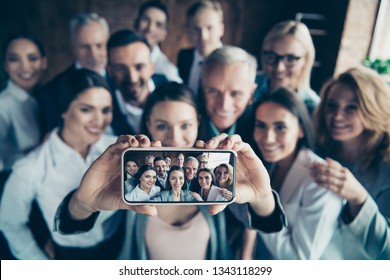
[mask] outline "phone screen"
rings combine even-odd
[[[123,155],[122,162],[123,172],[122,176],[124,200],[130,204],[165,204],[169,203],[176,204],[205,204],[228,203],[233,200],[235,193],[235,189],[236,157],[234,152],[223,150],[203,150],[199,149],[181,150],[175,149],[171,150],[167,149],[129,149]]]

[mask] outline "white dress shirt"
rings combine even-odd
[[[57,208],[66,195],[79,186],[82,176],[96,158],[111,144],[115,142],[115,137],[103,135],[98,142],[91,146],[89,153],[85,159],[77,152],[61,140],[56,129],[51,132],[49,137],[45,142],[14,165],[13,171],[5,186],[0,209],[0,227],[9,242],[10,248],[15,257],[19,259],[47,259],[46,255],[39,248],[27,224],[33,200],[36,200],[41,210],[46,223],[49,229],[54,229],[54,220]],[[59,246],[84,248],[94,246],[110,237],[115,230],[115,219],[109,219],[102,223],[98,223],[92,230],[81,234],[69,235],[62,235],[57,232],[50,231],[53,239]],[[111,211],[103,219],[107,218],[115,212]]]
[[[5,90],[0,93],[0,170],[10,170],[15,161],[24,156],[24,154],[39,144],[40,137],[39,116],[39,107],[37,101],[28,93],[23,89],[15,84],[11,81],[8,81],[8,84]]]
[[[317,185],[310,174],[310,164],[319,161],[323,161],[311,151],[303,147],[299,152],[293,164],[287,174],[284,180],[281,188],[279,194],[281,202],[287,216],[288,226],[283,228],[280,232],[267,234],[259,232],[265,244],[275,259],[321,259],[327,248],[338,224],[338,220],[343,204],[343,200],[333,193]]]
[[[121,113],[125,115],[128,123],[134,129],[135,133],[140,133],[141,127],[141,121],[143,110],[143,108],[131,105],[132,104],[127,103],[123,97],[122,93],[117,89],[115,92],[116,97],[118,102]],[[151,78],[148,82],[148,88],[150,93],[155,90],[155,85],[152,79]]]
[[[211,186],[211,188],[208,195],[207,200],[208,201],[227,201],[227,199],[225,198],[220,194],[221,188],[220,188],[216,186]],[[203,189],[201,189],[201,191],[200,195],[202,196],[203,192]]]
[[[196,96],[197,96],[200,83],[202,69],[202,65],[204,60],[204,57],[197,51],[199,50],[195,50],[193,63],[192,64],[190,72],[189,82],[188,87],[193,91]]]
[[[139,187],[139,185],[136,186],[131,192],[125,195],[126,200],[130,202],[137,201],[149,201],[161,191],[160,187],[155,186],[154,185],[150,191],[150,193],[148,194]]]
[[[188,81],[188,85],[191,90],[193,90],[194,94],[197,95],[199,91],[199,87],[201,84],[202,71],[203,63],[205,57],[202,56],[196,48],[195,50],[194,57],[190,72],[189,80]],[[223,46],[222,42],[221,41],[218,47],[219,48]]]
[[[178,70],[176,66],[171,62],[169,60],[165,54],[163,53],[158,45],[156,45],[153,49],[151,53],[151,59],[155,66],[155,73],[164,75],[169,81],[174,81],[179,83],[183,82],[178,73]]]

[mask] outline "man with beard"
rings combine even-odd
[[[154,166],[157,172],[157,177],[156,184],[154,184],[162,189],[160,190],[165,190],[166,188],[166,183],[168,176],[166,171],[167,167],[166,163],[163,157],[158,157],[160,156],[154,158]]]
[[[151,56],[149,44],[143,36],[131,30],[119,30],[111,36],[107,44],[108,56],[108,64],[107,69],[113,84],[113,119],[111,127],[116,135],[127,134],[136,134],[140,133],[140,126],[143,107],[150,93],[154,90],[156,86],[167,81],[164,75],[154,75],[154,65],[151,60]]]

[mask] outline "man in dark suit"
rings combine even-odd
[[[42,114],[42,128],[43,136],[61,123],[61,118],[60,114],[58,96],[60,95],[60,91],[64,90],[64,84],[66,84],[69,76],[77,69],[82,68],[87,68],[100,74],[106,76],[105,68],[107,61],[107,56],[106,45],[109,35],[109,28],[106,20],[102,17],[94,13],[88,14],[79,14],[70,21],[70,39],[74,61],[69,67],[50,81],[43,87],[42,91],[38,93],[37,98],[41,108]]]
[[[165,161],[163,157],[159,157],[159,156],[154,158],[154,162],[153,165],[157,172],[157,179],[155,185],[161,188],[161,190],[165,190],[166,188],[166,182],[168,178],[167,171],[166,173],[167,166]]]
[[[128,134],[140,134],[141,118],[146,100],[150,93],[160,84],[167,82],[166,76],[162,75],[154,74],[154,65],[151,60],[150,46],[145,38],[138,33],[128,29],[123,29],[112,34],[107,44],[108,58],[108,64],[107,69],[109,76],[112,81],[113,105],[113,118],[111,126],[115,135]]]
[[[229,135],[235,134],[239,134],[245,142],[251,142],[254,124],[253,117],[253,98],[254,92],[257,86],[255,82],[257,63],[256,58],[240,48],[231,46],[223,46],[212,53],[205,59],[202,78],[202,98],[205,102],[200,105],[203,112],[199,132],[198,138],[205,141],[221,133],[225,133]]]
[[[183,190],[189,190],[198,193],[200,193],[200,186],[196,176],[199,167],[199,163],[197,159],[194,157],[190,156],[190,157],[185,158],[183,166],[183,168],[185,172],[185,182],[183,188]]]
[[[177,63],[180,75],[184,83],[190,87],[196,95],[198,92],[199,83],[201,76],[201,72],[203,60],[214,50],[222,46],[221,39],[224,33],[223,14],[222,7],[220,3],[216,1],[200,1],[193,4],[187,11],[187,26],[189,34],[189,38],[194,47],[189,49],[184,49],[179,52]]]

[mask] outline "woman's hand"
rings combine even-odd
[[[256,155],[248,143],[243,142],[239,135],[228,136],[228,135],[224,133],[212,138],[208,142],[198,141],[196,143],[196,147],[201,148],[234,150],[237,154],[235,197],[235,203],[249,203],[253,210],[260,216],[268,216],[275,210],[275,201],[271,189],[269,176],[262,162]],[[227,205],[212,205],[210,208],[210,213],[215,214],[223,210]]]
[[[126,209],[153,216],[157,215],[157,210],[155,206],[142,205],[138,206],[131,206],[125,203],[122,198],[121,169],[121,160],[122,154],[127,148],[132,147],[136,148],[161,147],[160,141],[152,142],[144,135],[123,135],[118,138],[116,143],[109,146],[103,154],[97,159],[93,163],[84,175],[79,187],[72,197],[69,204],[69,211],[73,219],[78,220],[86,219],[94,212],[104,210],[109,210]]]
[[[203,201],[203,200],[199,194],[195,192],[191,192],[192,196],[197,200],[199,201]]]
[[[232,192],[226,189],[221,188],[219,192],[221,195],[223,197],[229,201],[231,200],[233,196],[232,197]]]
[[[311,165],[311,175],[315,181],[318,185],[331,191],[337,194],[342,198],[347,200],[349,205],[350,214],[355,217],[366,200],[368,196],[368,192],[366,190],[352,174],[348,169],[344,167],[339,163],[327,157],[326,162],[317,162]]]

